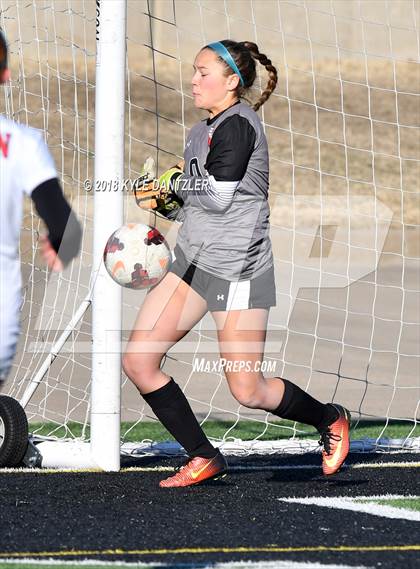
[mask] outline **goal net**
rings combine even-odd
[[[267,377],[286,377],[323,401],[338,401],[350,409],[354,420],[353,449],[419,449],[419,257],[420,253],[419,182],[420,169],[419,40],[419,2],[415,0],[388,1],[177,0],[127,0],[126,29],[125,137],[125,179],[135,181],[147,156],[153,156],[161,173],[181,158],[188,129],[207,115],[193,106],[190,81],[195,54],[207,43],[227,38],[253,41],[271,59],[279,74],[278,87],[259,112],[269,144],[271,232],[275,261],[277,304],[270,312],[263,371]],[[42,227],[29,199],[25,206],[20,248],[23,275],[22,334],[5,392],[23,402],[34,436],[65,440],[90,440],[92,356],[92,287],[94,194],[107,188],[94,188],[95,130],[95,52],[101,3],[81,0],[0,0],[0,26],[8,41],[12,81],[1,89],[0,112],[17,121],[43,130],[57,167],[63,188],[84,227],[81,255],[61,275],[47,273],[37,250]],[[227,452],[243,453],[312,450],[317,446],[314,433],[300,425],[276,421],[272,415],[240,406],[230,394],[220,366],[215,326],[209,313],[165,357],[162,368],[181,385],[207,433]],[[124,453],[179,452],[175,444],[157,444],[167,439],[152,413],[124,375],[121,396],[121,437]],[[124,192],[124,221],[154,224],[174,247],[179,226],[137,208],[131,192]],[[122,290],[122,337],[126,341],[146,292]],[[248,98],[256,100],[267,82],[264,68]],[[114,89],[111,74],[106,89]]]

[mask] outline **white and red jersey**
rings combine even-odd
[[[19,308],[21,300],[21,281],[19,252],[19,242],[23,208],[23,200],[25,195],[30,196],[33,190],[45,181],[57,177],[56,169],[51,155],[45,143],[41,132],[32,128],[20,125],[0,115],[0,358],[6,357],[15,344],[19,327]]]

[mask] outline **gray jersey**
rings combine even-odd
[[[200,268],[226,280],[246,280],[257,277],[273,265],[272,249],[269,234],[269,207],[268,202],[269,166],[267,142],[258,114],[245,103],[238,102],[211,119],[204,120],[194,126],[189,133],[184,154],[185,163],[184,172],[179,178],[176,192],[184,201],[182,215],[183,223],[179,230],[177,242],[189,262],[193,262]]]

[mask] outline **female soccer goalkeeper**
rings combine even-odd
[[[255,43],[225,40],[204,46],[195,58],[192,86],[195,106],[208,111],[209,118],[195,125],[189,133],[184,155],[184,171],[174,167],[161,177],[160,198],[166,199],[168,183],[183,202],[183,223],[179,231],[175,251],[176,260],[163,280],[149,291],[141,308],[123,360],[124,369],[161,422],[188,453],[190,459],[176,474],[160,482],[160,487],[176,487],[192,485],[220,475],[227,470],[226,461],[220,452],[212,446],[199,425],[184,394],[175,381],[159,368],[165,352],[184,336],[209,310],[217,326],[220,354],[226,360],[225,373],[232,395],[245,407],[267,410],[279,417],[312,425],[320,432],[323,449],[323,472],[328,475],[337,472],[349,451],[349,412],[339,405],[323,404],[286,379],[264,377],[257,366],[263,358],[269,308],[276,304],[272,249],[269,234],[269,214],[268,197],[269,175],[267,141],[256,110],[269,98],[277,83],[277,73],[267,56],[261,53]],[[269,76],[267,87],[252,108],[240,99],[256,78],[256,60],[264,66]],[[149,341],[161,349],[146,352]],[[240,361],[255,363],[241,371]]]

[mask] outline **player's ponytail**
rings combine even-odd
[[[7,46],[5,38],[0,28],[0,75],[7,67]]]
[[[236,93],[239,97],[244,98],[245,91],[252,86],[256,78],[256,68],[255,61],[259,61],[264,66],[268,73],[269,77],[266,87],[259,98],[252,106],[253,110],[258,110],[267,100],[275,89],[278,79],[277,70],[272,64],[271,60],[264,54],[259,52],[259,48],[255,43],[246,41],[244,42],[237,42],[230,40],[224,40],[219,43],[224,45],[233,59],[240,73],[243,84],[239,82]],[[227,76],[235,72],[232,67],[219,55],[220,61],[225,64]],[[211,43],[210,46],[204,46],[211,49]]]
[[[264,54],[259,52],[258,46],[254,43],[245,41],[246,42],[241,42],[241,45],[248,49],[253,59],[257,60],[264,66],[268,73],[269,78],[266,87],[257,102],[253,106],[253,110],[258,110],[267,100],[276,87],[278,79],[277,70],[272,64],[271,60]]]

